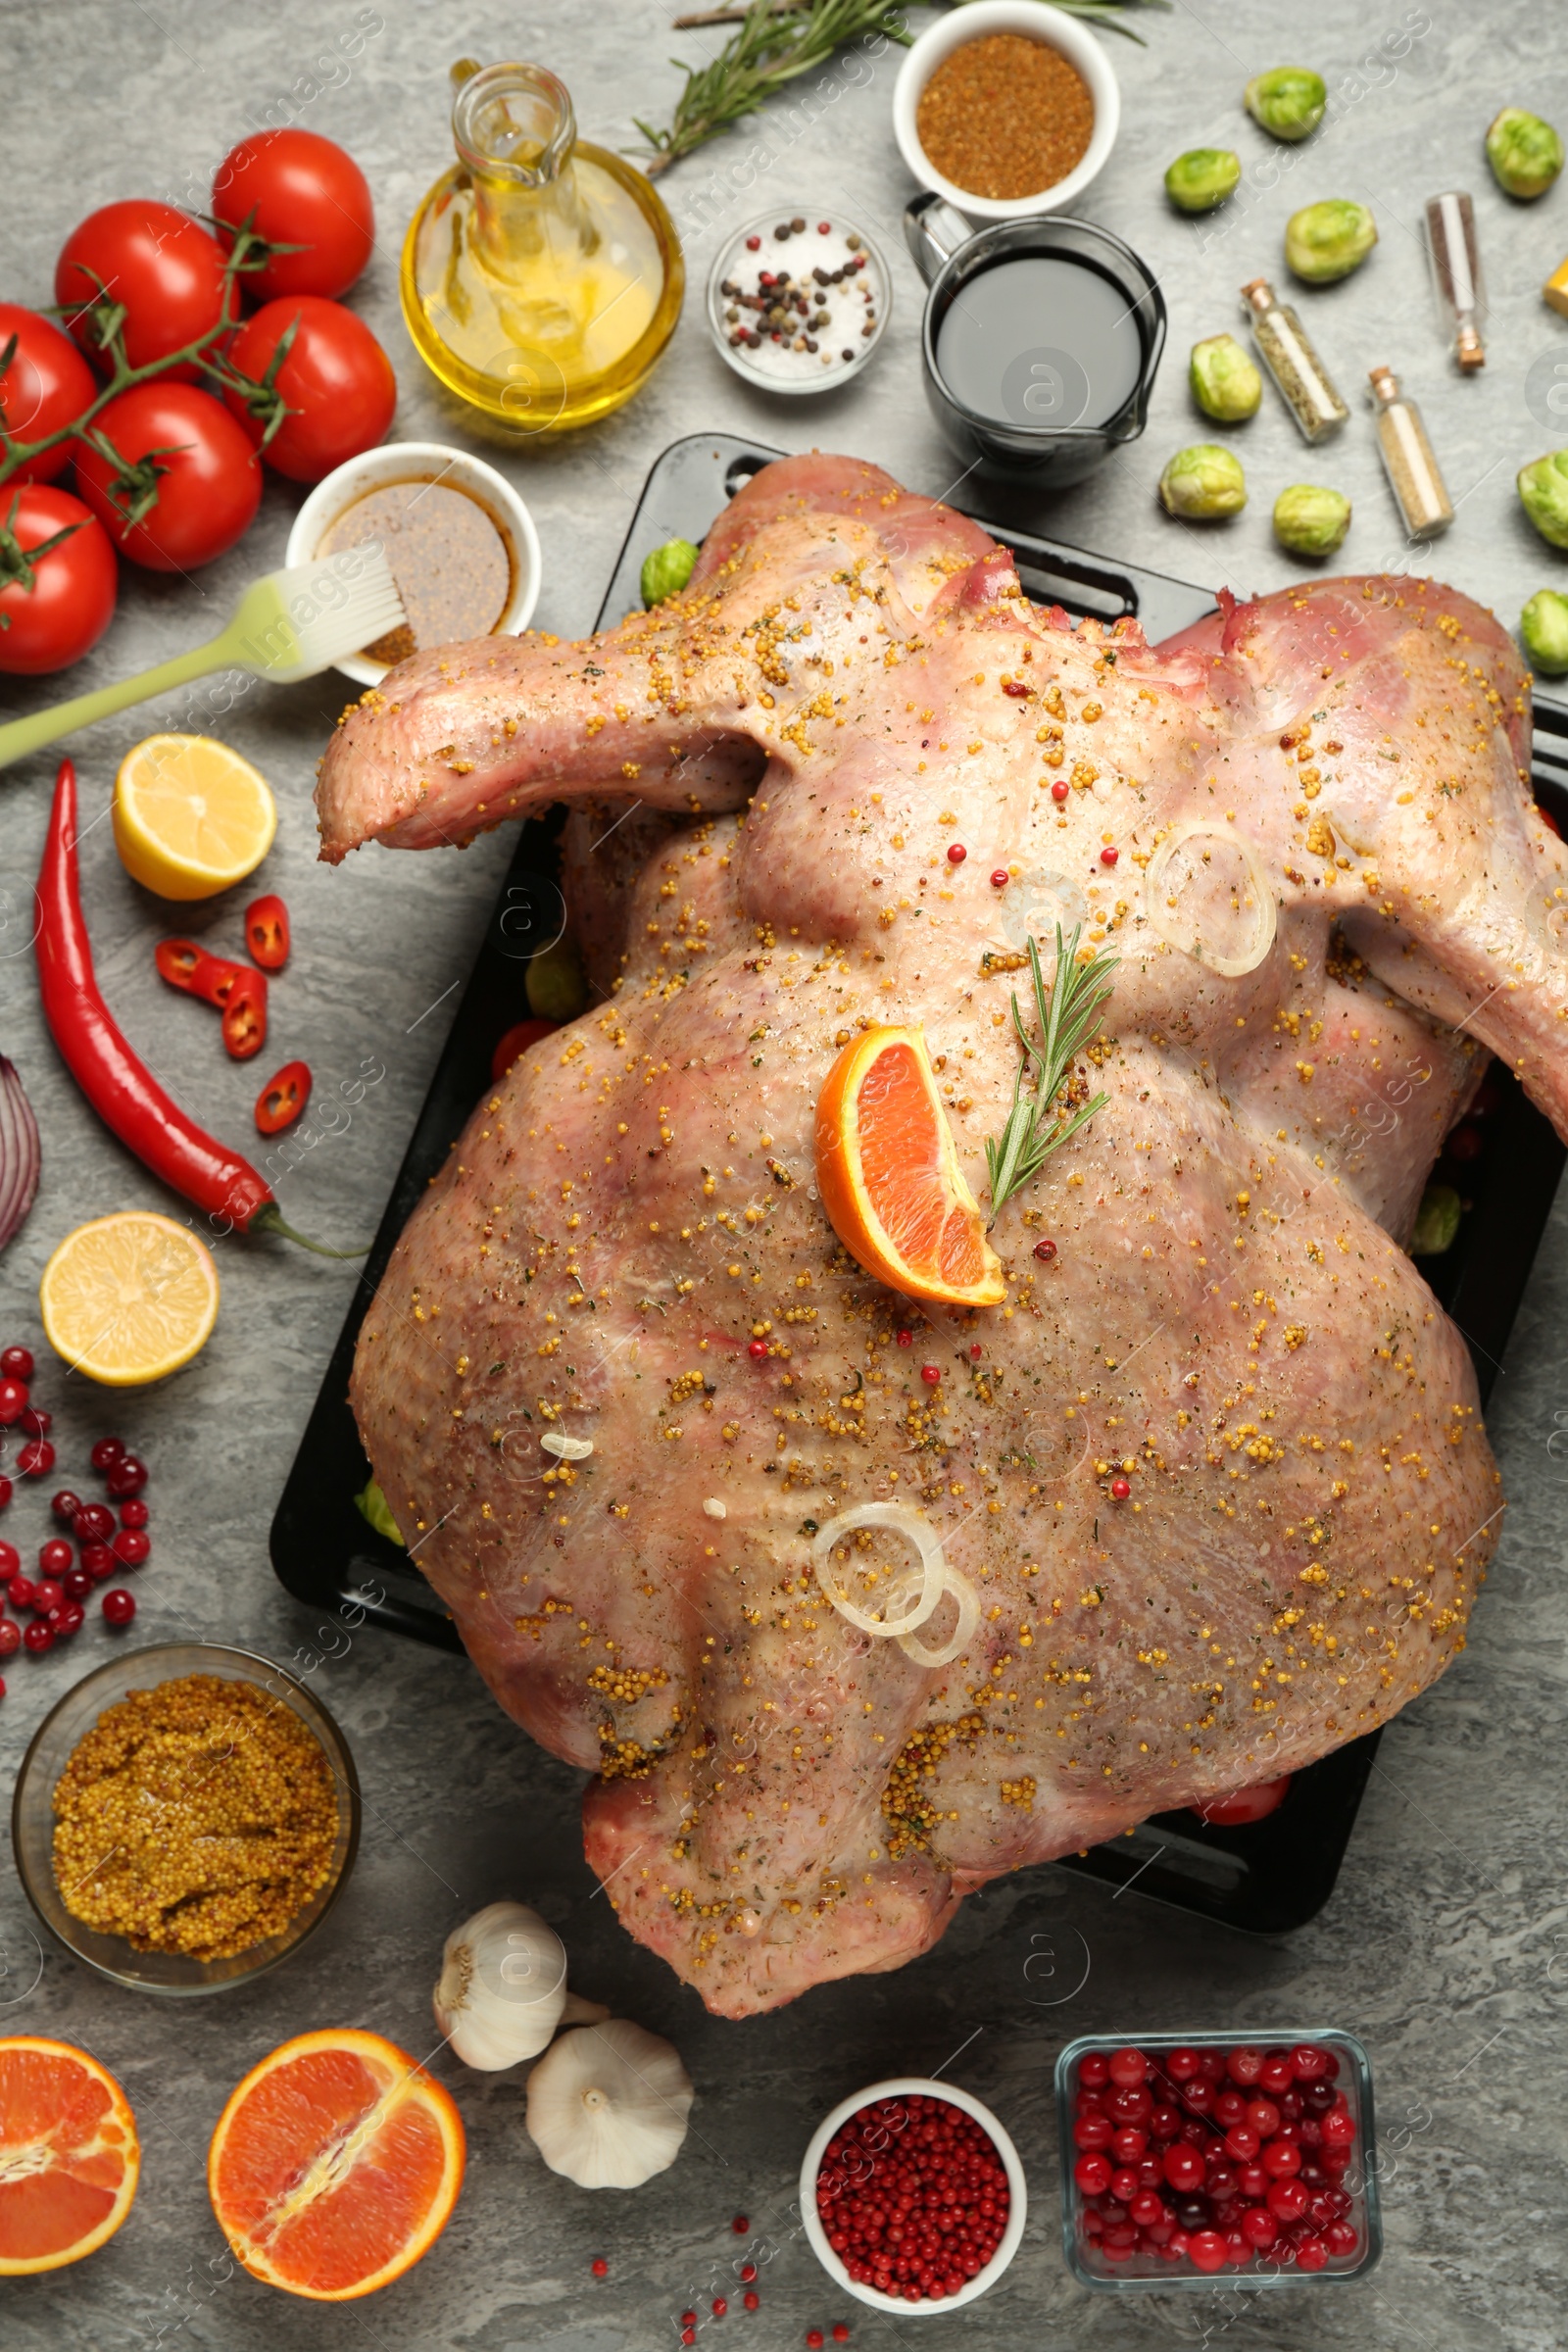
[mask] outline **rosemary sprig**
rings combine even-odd
[[[1064,13],[1080,16],[1121,32],[1142,46],[1143,39],[1118,13],[1125,0],[1042,0],[1042,4],[1058,6]],[[747,0],[738,5],[721,5],[679,15],[672,22],[676,29],[697,28],[725,24],[741,24],[748,14]],[[801,6],[803,0],[768,0],[774,14],[792,13]],[[1170,9],[1173,0],[1142,0],[1142,5]],[[955,0],[955,5],[965,5],[967,0]],[[1128,0],[1128,4],[1137,4],[1137,0]]]
[[[1064,940],[1059,922],[1055,928],[1056,964],[1048,998],[1037,940],[1027,941],[1039,1040],[1038,1044],[1025,1026],[1016,993],[1011,1000],[1012,1021],[1022,1050],[1011,1107],[1000,1140],[986,1142],[992,1225],[1007,1200],[1036,1178],[1047,1156],[1091,1120],[1109,1099],[1102,1091],[1069,1117],[1056,1100],[1075,1058],[1098,1031],[1100,1012],[1113,992],[1111,975],[1120,957],[1100,950],[1086,966],[1077,961],[1082,923]],[[1024,1078],[1032,1066],[1037,1081],[1033,1095],[1024,1095]]]
[[[651,151],[647,172],[654,176],[728,126],[756,111],[791,79],[817,69],[842,44],[866,34],[881,34],[906,47],[910,40],[897,0],[801,0],[798,6],[779,8],[770,0],[751,0],[738,28],[708,66],[696,70],[672,61],[687,77],[667,129],[635,121]]]

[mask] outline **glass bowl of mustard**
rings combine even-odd
[[[122,1652],[85,1676],[61,1698],[34,1734],[18,1774],[11,1814],[18,1876],[36,1914],[59,1941],[98,1974],[132,1990],[175,1996],[209,1993],[262,1975],[298,1949],[329,1912],[352,1869],[361,1831],[361,1794],[352,1755],[334,1720],[309,1690],[269,1658],[227,1645],[178,1642]]]

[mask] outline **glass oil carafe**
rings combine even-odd
[[[403,252],[401,289],[405,319],[419,354],[443,383],[519,440],[565,431],[607,416],[635,393],[660,357],[678,319],[684,289],[684,264],[673,222],[648,178],[614,153],[578,139],[571,100],[564,84],[543,66],[507,63],[480,69],[465,59],[451,71],[458,89],[451,119],[459,162],[431,187],[411,223]]]

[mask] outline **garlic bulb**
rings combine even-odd
[[[674,2046],[624,2019],[565,2033],[532,2070],[527,2082],[526,2128],[549,2167],[584,2187],[635,2187],[671,2165],[685,2136],[694,2089]]]
[[[515,1902],[504,1901],[490,1904],[446,1938],[441,1977],[434,1994],[435,2020],[459,2058],[475,2069],[494,2070],[514,2065],[545,2048],[568,2007],[565,1952],[560,1938],[532,1909]],[[589,2005],[571,2002],[574,2014],[582,2015]],[[603,2017],[609,2012],[595,2008],[591,2013]]]

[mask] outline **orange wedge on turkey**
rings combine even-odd
[[[832,1067],[818,1099],[815,1139],[816,1174],[822,1203],[838,1237],[861,1266],[891,1288],[909,1297],[962,1306],[1000,1305],[1006,1296],[1001,1265],[987,1240],[983,1215],[962,1175],[921,1029],[879,1025],[864,1032],[844,1049]]]
[[[450,2218],[464,2176],[466,2143],[462,2121],[451,2097],[415,2060],[376,2034],[348,2029],[304,2034],[282,2044],[257,2065],[232,2093],[214,2132],[207,2175],[214,2211],[235,2257],[253,2276],[293,2294],[318,2300],[346,2300],[373,2292],[398,2278],[426,2253]]]

